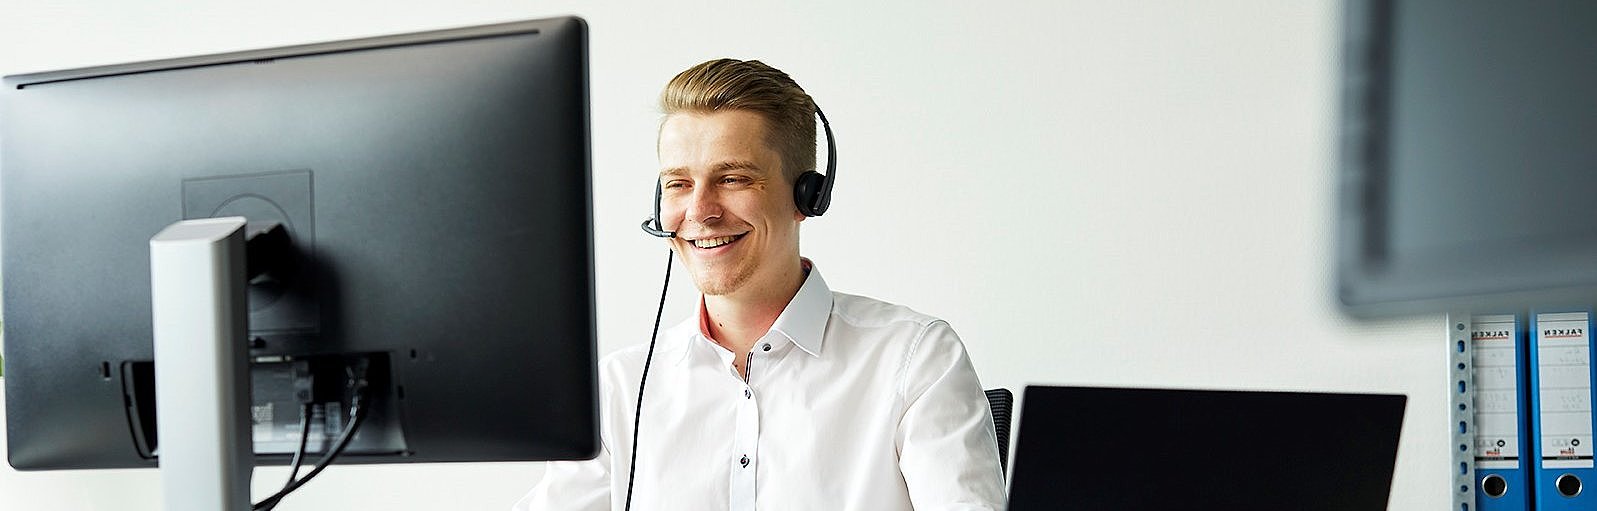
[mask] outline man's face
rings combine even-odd
[[[792,201],[792,185],[783,178],[779,154],[766,143],[766,123],[756,112],[731,110],[706,113],[680,113],[669,116],[661,127],[658,150],[661,167],[661,218],[664,228],[678,232],[669,242],[693,275],[700,291],[708,295],[728,295],[744,288],[750,281],[774,285],[781,282],[784,261],[798,264],[798,224],[803,218]]]

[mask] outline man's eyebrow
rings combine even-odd
[[[731,160],[721,162],[713,167],[713,171],[740,170],[760,170],[760,167],[752,161],[742,160]]]
[[[711,171],[714,172],[722,172],[730,170],[762,170],[759,166],[753,162],[748,160],[727,160],[713,165]],[[674,177],[686,175],[690,173],[689,167],[674,167],[660,171],[660,177]]]

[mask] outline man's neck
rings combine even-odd
[[[707,332],[714,341],[733,352],[739,361],[751,350],[754,343],[764,336],[795,296],[805,280],[805,274],[800,264],[794,264],[790,270],[785,270],[769,283],[749,282],[738,292],[726,295],[704,295]]]

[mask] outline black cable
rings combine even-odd
[[[273,508],[288,494],[301,487],[335,461],[340,454],[344,451],[356,431],[365,418],[367,411],[363,403],[367,386],[363,375],[356,375],[354,379],[354,392],[351,398],[350,414],[352,418],[342,431],[332,447],[328,452],[313,468],[306,476],[287,485],[279,491],[257,503],[252,507],[253,511],[267,511]]]
[[[663,285],[653,331],[640,382],[636,406],[631,458],[629,469],[625,510],[630,511],[633,493],[633,485],[635,473],[638,448],[638,435],[641,422],[641,415],[644,391],[658,336],[670,279],[673,253],[669,249]]]
[[[311,421],[314,410],[314,403],[304,403],[301,408],[300,431],[300,441],[291,462],[291,468],[288,479],[284,485],[284,489],[292,484],[295,480],[302,463],[304,454],[306,453]],[[271,511],[281,499],[276,500],[264,500],[258,504],[260,511]]]
[[[266,511],[272,509],[287,495],[305,484],[332,463],[345,449],[354,432],[364,419],[366,410],[360,405],[359,396],[352,400],[351,412],[353,417],[335,442],[334,446],[323,459],[321,459],[305,477],[295,481],[254,506],[254,511]]]
[[[314,403],[305,403],[302,407],[301,432],[299,445],[293,458],[291,464],[291,470],[288,479],[285,483],[284,487],[290,485],[296,479],[306,451],[310,429],[310,424],[314,411]]]

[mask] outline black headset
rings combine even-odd
[[[826,175],[813,171],[807,171],[800,175],[794,186],[794,199],[798,210],[807,217],[817,217],[823,215],[829,207],[833,185],[835,181],[836,153],[834,136],[824,113],[816,106],[816,112],[826,137],[828,153]],[[664,230],[660,217],[662,186],[657,179],[654,201],[653,215],[642,223],[641,227],[644,232],[657,237],[670,238],[675,237],[675,232]]]

